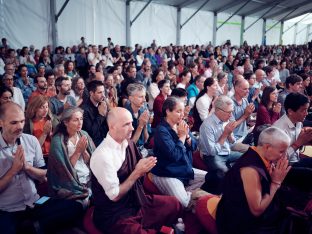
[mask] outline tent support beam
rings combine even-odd
[[[127,0],[126,3],[126,44],[127,46],[131,46],[131,32],[130,17],[130,4],[131,0]]]
[[[183,28],[184,24],[185,25],[198,13],[210,0],[206,0],[192,15],[181,25],[180,24],[180,28]]]
[[[279,44],[282,45],[283,43],[283,35],[284,25],[284,21],[281,21],[280,35],[279,40]]]
[[[261,19],[265,17],[264,16],[272,10],[274,9],[278,3],[276,3],[276,5],[274,5],[270,8],[262,15],[256,20],[252,23],[245,29],[244,28],[244,32],[245,32],[255,24]]]
[[[50,0],[50,13],[51,21],[52,37],[52,47],[53,49],[57,46],[58,42],[58,33],[56,19],[56,0]]]
[[[245,16],[242,16],[241,24],[240,37],[240,45],[243,45],[244,38],[244,34],[245,20]]]
[[[58,19],[64,10],[67,5],[69,1],[70,0],[66,0],[57,14],[56,13],[55,20],[57,23]]]
[[[283,21],[284,21],[285,17],[286,18],[295,11],[298,9],[296,8],[294,9],[292,9],[288,14],[278,21],[272,26],[267,30],[264,32],[266,33],[272,29],[278,24]]]
[[[217,27],[217,12],[214,12],[213,23],[213,41],[212,43],[214,47],[216,45],[216,41]]]
[[[312,34],[310,32],[311,28],[311,24],[310,23],[307,27],[306,39],[306,43],[308,43],[309,39],[309,36]]]
[[[266,45],[266,20],[264,17],[263,21],[262,34],[262,45]]]
[[[216,30],[218,31],[222,26],[226,23],[235,15],[248,4],[251,0],[246,1],[239,9],[238,9],[229,17],[218,27],[217,28]]]
[[[310,14],[305,15],[302,19],[292,25],[291,27],[287,28],[287,30],[282,33],[284,34],[285,33],[293,27],[295,26],[302,21],[308,16],[312,13],[308,13]]]
[[[153,0],[149,0],[140,11],[134,18],[131,22],[130,20],[130,26],[132,26],[132,25],[137,19],[144,11],[150,4],[152,1]]]
[[[181,23],[181,8],[179,7],[177,7],[177,19],[176,34],[176,44],[179,45],[181,44],[181,25],[180,27]]]

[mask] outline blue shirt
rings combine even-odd
[[[55,115],[59,115],[63,112],[64,108],[64,106],[65,102],[63,102],[56,98],[58,97],[56,96],[50,98],[50,106],[51,112]],[[77,105],[75,99],[71,96],[67,95],[67,99],[66,102],[68,102],[71,106],[75,106]]]
[[[19,77],[19,78],[15,80],[15,86],[19,88],[20,88],[21,91],[23,95],[24,100],[27,105],[28,101],[28,100],[31,95],[36,89],[35,85],[34,87],[34,82],[32,78],[28,77],[29,83],[28,85],[25,85],[21,77]]]
[[[12,178],[8,185],[4,190],[0,192],[0,210],[4,211],[13,212],[18,211],[25,210],[27,206],[32,207],[35,201],[39,199],[35,185],[34,180],[23,170],[22,170]],[[40,144],[36,137],[26,134],[22,134],[20,138],[21,145],[24,149],[25,161],[34,167],[39,168],[45,165]],[[9,146],[5,141],[0,132],[0,178],[2,178],[8,171],[12,166],[14,158],[12,154],[16,152],[17,147],[17,143],[13,146]]]
[[[232,115],[235,120],[238,120],[244,113],[246,108],[249,104],[248,100],[245,98],[242,99],[242,103],[241,105],[236,101],[234,97],[232,98],[234,105],[234,110],[232,114]],[[241,124],[236,127],[233,132],[234,134],[235,139],[237,140],[242,137],[246,136],[248,133],[247,121],[245,119]]]
[[[156,166],[152,169],[152,173],[158,176],[176,178],[182,181],[186,186],[190,179],[194,179],[194,173],[192,165],[192,151],[195,151],[197,147],[196,141],[191,134],[189,134],[191,138],[192,142],[191,146],[186,142],[183,144],[179,139],[177,134],[164,119],[157,127],[155,131],[154,140],[154,147],[153,151],[156,158],[157,156],[157,162]]]
[[[199,139],[199,148],[200,152],[202,155],[213,156],[219,155],[219,153],[226,153],[230,154],[231,150],[230,149],[230,143],[227,138],[222,146],[220,143],[219,145],[218,141],[224,131],[224,128],[225,122],[222,122],[214,113],[206,118],[200,127],[199,134],[200,132]]]

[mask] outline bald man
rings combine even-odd
[[[40,198],[37,192],[34,181],[35,180],[42,182],[46,180],[46,170],[42,169],[45,165],[43,158],[41,147],[38,140],[33,135],[23,134],[23,129],[25,121],[24,113],[19,105],[11,102],[0,105],[0,125],[3,129],[0,133],[0,227],[1,233],[14,233],[18,232],[27,233],[33,233],[34,229],[39,233],[55,232],[57,228],[64,228],[64,224],[71,224],[78,218],[78,214],[82,212],[82,205],[74,201],[66,200],[51,200],[46,201],[40,205],[36,205],[36,201]],[[31,221],[28,229],[22,225],[25,220]]]
[[[133,130],[131,113],[125,108],[116,107],[108,113],[107,119],[109,131],[106,137],[92,155],[90,165],[92,172],[92,189],[94,197],[95,208],[93,218],[97,228],[106,233],[157,233],[163,225],[171,225],[175,223],[181,212],[182,206],[175,197],[153,195],[155,196],[148,196],[144,194],[142,183],[142,177],[156,165],[157,161],[155,157],[142,158],[141,154],[134,142],[130,140]]]

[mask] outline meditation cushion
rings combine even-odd
[[[201,159],[200,153],[199,151],[195,151],[194,153],[193,151],[193,167],[199,169],[206,171],[208,171],[208,169],[205,163],[202,158]]]
[[[90,207],[86,212],[86,213],[83,220],[83,224],[84,228],[87,232],[89,234],[101,234],[101,233],[95,226],[93,222],[93,217],[94,207]]]
[[[153,175],[150,173],[149,173],[145,175],[143,184],[144,190],[147,194],[162,195],[161,193],[155,184],[153,183],[152,178]]]
[[[201,223],[204,227],[206,231],[207,231],[211,234],[217,234],[217,229],[215,219],[216,221],[216,214],[217,206],[221,198],[215,195],[207,195],[198,199],[195,209],[196,215]]]

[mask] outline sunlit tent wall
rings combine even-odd
[[[23,46],[33,44],[38,48],[53,43],[53,29],[51,9],[55,4],[55,16],[61,11],[56,24],[57,45],[67,46],[79,43],[81,35],[86,38],[87,43],[98,44],[106,44],[107,37],[111,37],[115,44],[134,46],[135,42],[147,47],[155,39],[158,45],[179,44],[206,44],[211,43],[217,45],[224,44],[229,38],[233,45],[239,45],[246,40],[250,45],[266,43],[268,45],[283,43],[284,44],[303,44],[312,39],[312,28],[309,24],[299,21],[294,27],[295,21],[285,21],[283,25],[277,19],[267,19],[265,24],[266,36],[263,37],[264,19],[257,20],[260,16],[248,16],[244,17],[240,14],[234,15],[235,9],[217,13],[214,17],[214,12],[195,8],[182,7],[179,14],[178,7],[174,6],[159,4],[159,1],[95,0],[0,0],[0,25],[1,37],[7,37],[12,48],[19,48]],[[129,20],[133,21],[127,34],[127,1],[129,5]],[[283,29],[282,40],[280,40],[281,26]],[[214,39],[214,23],[216,23],[216,33]],[[210,0],[207,4],[212,4],[217,0]],[[170,2],[180,2],[178,1],[166,1]],[[240,33],[245,29],[245,33]]]

